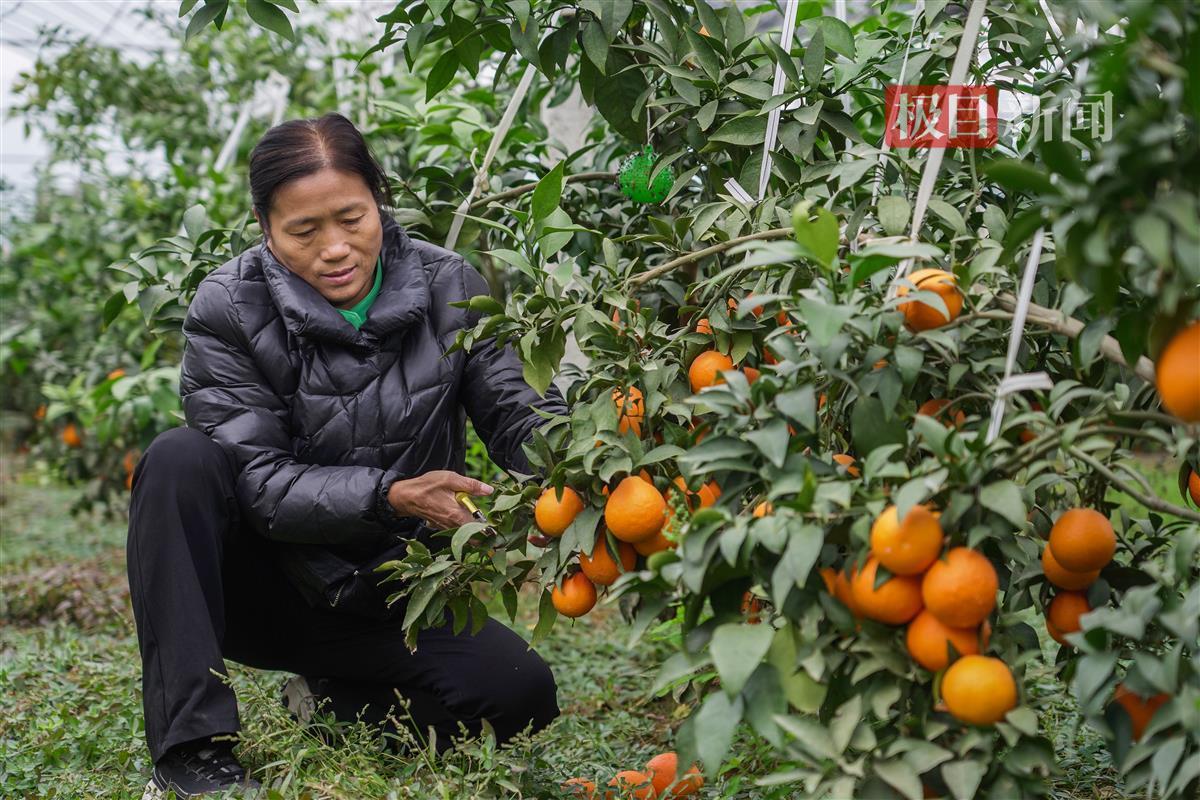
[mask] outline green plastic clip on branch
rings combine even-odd
[[[618,184],[623,194],[631,200],[640,204],[658,204],[665,200],[674,182],[673,170],[669,166],[661,170],[651,184],[650,177],[655,160],[655,155],[652,147],[648,145],[640,152],[632,153],[622,161],[618,174]]]

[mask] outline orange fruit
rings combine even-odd
[[[655,791],[649,777],[645,773],[633,770],[620,771],[607,785],[616,788],[606,791],[605,800],[652,800],[655,796]]]
[[[1063,632],[1059,631],[1047,618],[1046,623],[1046,627],[1048,632],[1055,641],[1064,646],[1071,646],[1069,642],[1064,638]]]
[[[61,433],[61,439],[64,444],[71,448],[79,448],[82,444],[82,438],[78,428],[74,423],[67,423]]]
[[[554,487],[549,487],[542,492],[535,504],[534,511],[535,523],[540,531],[547,536],[556,537],[561,536],[584,507],[582,499],[572,488],[564,486],[560,499]]]
[[[133,481],[133,473],[129,471],[126,475],[125,483],[125,487],[127,491],[132,491]]]
[[[724,370],[731,370],[734,366],[731,358],[715,350],[709,350],[701,353],[692,361],[688,371],[689,381],[693,393],[699,392],[703,388],[715,385],[723,381],[719,373]]]
[[[1075,572],[1088,572],[1101,569],[1111,561],[1116,549],[1115,533],[1109,520],[1098,511],[1088,508],[1073,508],[1064,513],[1053,525],[1049,538],[1049,546],[1057,563],[1066,569]]]
[[[1082,592],[1064,591],[1056,594],[1047,607],[1046,614],[1048,625],[1052,625],[1061,636],[1081,630],[1080,616],[1092,610],[1085,596]]]
[[[942,419],[943,424],[947,427],[961,427],[966,421],[966,414],[960,409],[956,409],[952,419],[946,414],[942,414],[943,409],[950,405],[950,401],[946,399],[931,399],[922,404],[917,410],[917,415],[924,415]]]
[[[647,762],[645,772],[649,777],[654,790],[654,796],[661,795],[675,782],[677,770],[677,755],[673,752],[666,752],[655,756]]]
[[[943,623],[951,627],[964,628],[981,624],[994,608],[999,585],[996,571],[987,558],[977,551],[963,547],[955,547],[934,563],[925,574],[921,584],[921,593],[926,608]]]
[[[897,575],[920,575],[934,563],[941,551],[943,542],[943,531],[936,515],[926,506],[915,506],[910,509],[902,521],[898,521],[898,509],[894,505],[888,507],[875,521],[871,529],[870,539],[872,552],[887,569]]]
[[[637,554],[647,557],[655,553],[676,547],[675,542],[667,538],[661,530],[649,538],[633,543],[631,546]]]
[[[704,317],[699,320],[696,325],[696,332],[699,333],[712,335],[713,331],[707,317]]]
[[[768,501],[764,501],[757,504],[752,511],[752,516],[758,518],[764,517],[773,513],[773,504]]]
[[[1200,319],[1181,330],[1171,339],[1160,355],[1155,368],[1157,389],[1164,408],[1179,419],[1188,422],[1200,421]]]
[[[1017,687],[1011,671],[1005,663],[996,658],[977,655],[966,655],[952,664],[944,674],[941,685],[942,697],[950,713],[957,719],[968,724],[981,725],[990,725],[1000,720],[1017,705]]]
[[[711,480],[702,486],[695,492],[689,491],[682,476],[678,476],[673,481],[674,485],[684,492],[688,508],[694,511],[695,505],[694,497],[699,499],[700,508],[705,508],[714,505],[721,495],[721,489],[715,481]],[[665,496],[668,503],[671,490],[669,487]]]
[[[1126,689],[1123,684],[1118,684],[1114,691],[1114,701],[1123,707],[1130,717],[1132,729],[1132,736],[1135,741],[1140,739],[1157,709],[1170,700],[1170,695],[1163,693],[1159,693],[1148,698],[1144,698]]]
[[[752,384],[759,378],[761,374],[760,370],[756,369],[757,368],[747,366],[743,368],[743,372],[746,376],[748,383]]]
[[[878,587],[874,587],[879,561],[872,555],[861,570],[851,581],[852,596],[862,614],[872,619],[888,624],[897,625],[909,622],[922,610],[921,583],[917,577],[896,575]]]
[[[32,416],[35,421],[40,421],[44,419],[46,415],[47,410],[47,406],[45,404],[41,404],[34,411]]]
[[[861,477],[861,471],[856,465],[856,460],[851,456],[847,454],[839,454],[832,455],[832,460],[846,469],[847,473],[853,477]]]
[[[634,543],[651,538],[663,528],[667,506],[662,494],[650,483],[639,477],[630,476],[623,479],[610,494],[605,504],[604,517],[609,530],[621,541]]]
[[[857,570],[853,570],[848,577],[844,569],[835,570],[827,566],[820,571],[821,576],[828,592],[849,609],[855,618],[864,616],[855,599],[852,588],[852,582],[857,574]]]
[[[1043,571],[1048,582],[1057,587],[1069,590],[1081,590],[1087,588],[1099,578],[1099,570],[1094,570],[1087,572],[1075,572],[1065,569],[1055,559],[1051,550],[1048,546],[1043,549],[1042,559]]]
[[[959,656],[979,654],[980,648],[980,631],[976,628],[953,628],[941,622],[928,610],[924,610],[909,624],[906,635],[906,646],[911,657],[923,667],[932,672],[940,671],[948,666],[950,658],[947,645],[951,643]]]
[[[759,624],[762,620],[762,603],[751,591],[747,590],[743,596],[740,609],[748,624]]]
[[[619,415],[618,432],[623,434],[628,430],[632,429],[635,435],[640,437],[645,413],[644,408],[643,394],[636,386],[630,386],[628,394],[629,404],[628,410],[625,409],[626,395],[618,388],[613,388],[612,395]]]
[[[704,785],[704,777],[697,765],[693,765],[685,772],[683,777],[672,787],[671,792],[663,797],[676,798],[688,797],[696,794]]]
[[[583,572],[573,574],[565,579],[561,586],[555,585],[552,589],[552,602],[556,610],[564,616],[575,618],[582,616],[590,611],[595,605],[597,598],[595,587]]]
[[[593,584],[605,586],[613,585],[621,573],[632,570],[636,564],[636,553],[630,543],[618,542],[619,565],[613,558],[607,546],[607,538],[602,532],[597,538],[591,554],[580,553],[580,565],[583,573]]]
[[[906,325],[913,331],[922,331],[941,327],[960,315],[963,304],[963,297],[957,286],[957,280],[954,274],[943,270],[933,269],[922,269],[906,277],[919,291],[930,291],[939,295],[945,304],[950,315],[948,319],[940,310],[917,299],[912,299],[902,302],[898,306],[904,317]],[[896,293],[898,297],[904,297],[912,291],[905,285],[900,285]]]
[[[1200,506],[1200,473],[1194,470],[1190,470],[1187,482],[1188,493],[1192,501],[1195,505]]]
[[[124,455],[122,462],[122,464],[126,473],[132,473],[136,466],[138,459],[138,453],[134,450],[128,450]]]
[[[126,373],[123,368],[118,368],[113,370],[106,376],[106,380],[115,380],[123,377]]]
[[[566,793],[568,797],[580,800],[595,800],[596,796],[596,786],[594,782],[580,777],[576,777],[568,780],[562,785],[562,789]]]

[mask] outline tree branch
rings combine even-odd
[[[515,187],[496,194],[475,201],[469,206],[469,210],[486,207],[490,202],[507,200],[533,191],[538,186],[536,182]],[[574,174],[566,177],[564,183],[570,183],[601,180],[615,180],[617,176],[614,172],[599,171],[601,172],[587,172]]]
[[[1200,512],[1171,504],[1153,495],[1147,495],[1135,488],[1111,471],[1102,463],[1074,447],[1069,447],[1068,451],[1070,455],[1086,463],[1102,476],[1111,484],[1122,492],[1133,498],[1147,508],[1169,514],[1195,522],[1200,522]]]
[[[1027,321],[1052,330],[1070,338],[1078,338],[1085,327],[1085,323],[1066,315],[1061,312],[1031,303],[1028,308]],[[1132,371],[1148,383],[1155,383],[1155,365],[1146,357],[1140,357],[1132,369],[1125,359],[1119,343],[1113,337],[1105,335],[1101,341],[1100,352],[1107,359]],[[997,304],[1011,312],[1017,307],[1017,298],[1009,293],[1000,293],[996,295]]]
[[[793,229],[789,227],[766,230],[733,239],[700,250],[694,251],[664,263],[631,278],[630,283],[634,285],[640,285],[685,265],[732,248],[738,245],[749,241],[782,238],[793,234]]]

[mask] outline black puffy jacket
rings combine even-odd
[[[510,345],[499,349],[491,338],[445,357],[458,330],[476,324],[479,314],[448,304],[489,292],[482,276],[454,252],[409,237],[393,218],[383,215],[382,284],[366,321],[358,331],[320,293],[281,264],[264,244],[253,247],[212,272],[201,283],[185,317],[180,389],[187,425],[215,439],[237,463],[237,496],[244,521],[268,540],[280,566],[310,603],[386,617],[374,582],[366,583],[371,567],[402,554],[406,540],[429,532],[419,519],[397,516],[385,497],[391,482],[436,470],[465,471],[465,418],[468,414],[493,459],[505,469],[528,474],[532,470],[520,446],[544,419],[530,409],[566,413],[562,395],[552,386],[542,398],[524,381],[521,363]]]

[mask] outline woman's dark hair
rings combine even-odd
[[[361,133],[347,118],[337,113],[329,113],[317,119],[303,119],[287,121],[268,130],[256,145],[250,156],[249,179],[253,206],[265,228],[275,192],[286,183],[315,173],[327,167],[359,175],[370,190],[380,208],[392,205],[393,200],[386,174],[371,152]]]

